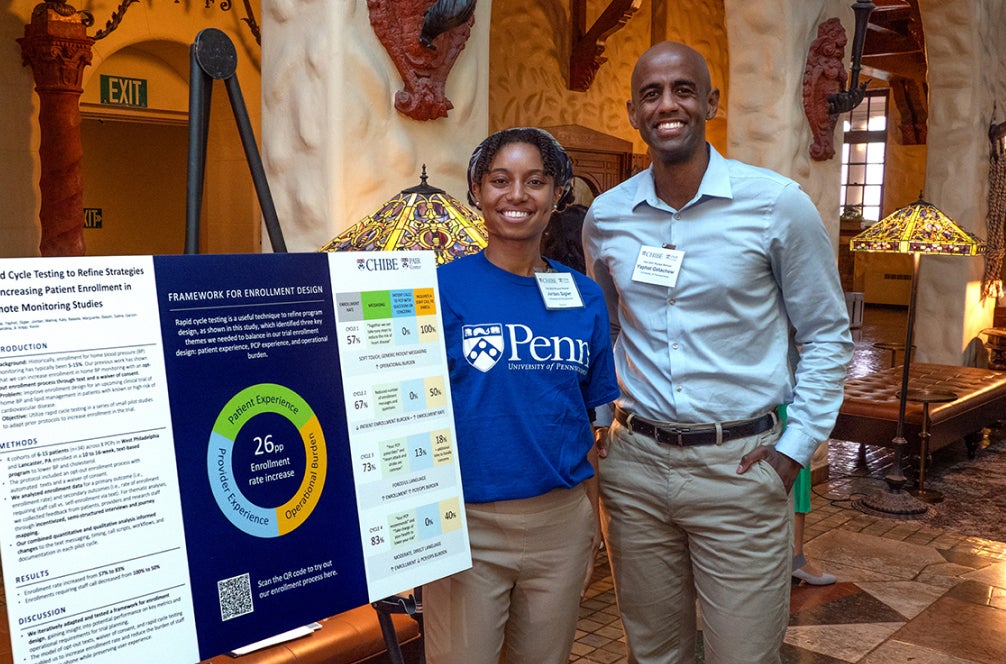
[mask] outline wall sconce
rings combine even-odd
[[[861,69],[861,64],[869,18],[876,6],[872,1],[858,1],[851,4],[855,15],[855,25],[852,49],[849,86],[846,90],[828,95],[829,114],[837,115],[851,111],[860,104],[865,95],[866,83],[860,86],[858,80]]]
[[[814,137],[809,151],[812,159],[820,162],[834,157],[834,131],[839,115],[850,111],[861,103],[865,95],[866,83],[860,86],[858,82],[869,16],[876,7],[872,1],[857,1],[852,4],[856,20],[852,57],[850,85],[846,88],[846,75],[843,64],[844,51],[847,40],[845,30],[838,18],[830,18],[818,27],[818,37],[810,46],[805,67],[803,82],[803,106]]]

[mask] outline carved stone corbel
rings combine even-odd
[[[813,160],[820,161],[831,159],[834,155],[834,130],[839,116],[829,114],[828,94],[839,92],[844,89],[847,76],[843,65],[844,51],[847,41],[845,30],[838,18],[830,18],[819,26],[817,39],[812,43],[808,55],[803,80],[803,101],[804,111],[811,128],[813,139],[809,154]]]
[[[446,78],[469,37],[475,14],[469,14],[466,20],[431,39],[423,31],[425,13],[438,3],[427,0],[367,0],[370,21],[375,33],[391,58],[403,80],[405,88],[395,94],[395,108],[405,115],[417,120],[428,120],[446,117],[453,105],[445,95]],[[422,34],[432,46],[425,46],[420,40]]]
[[[586,29],[586,0],[571,0],[571,47],[569,85],[570,90],[584,92],[589,89],[598,70],[607,59],[603,56],[606,39],[623,27],[639,8],[642,0],[612,0],[590,28]]]

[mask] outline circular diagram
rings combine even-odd
[[[305,400],[289,388],[274,383],[261,383],[244,389],[229,400],[217,417],[210,437],[207,455],[207,470],[212,492],[220,510],[232,524],[249,535],[264,538],[278,537],[291,532],[304,523],[317,505],[321,495],[327,471],[327,455],[323,433],[317,417]],[[264,507],[249,500],[242,490],[233,470],[234,447],[242,428],[257,416],[268,413],[279,415],[289,421],[299,433],[304,447],[303,467],[266,474],[263,479],[283,476],[292,471],[302,476],[297,489],[285,503],[275,507]],[[269,470],[282,464],[274,460],[278,457],[288,460],[282,453],[285,443],[273,440],[267,435],[254,437],[252,455],[264,457],[260,467]]]

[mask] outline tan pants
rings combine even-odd
[[[424,586],[423,594],[426,655],[428,664],[563,664],[568,661],[578,615],[579,599],[594,531],[593,513],[583,485],[570,489],[558,489],[531,499],[465,505],[474,567]]]
[[[742,455],[759,445],[776,443],[779,427],[762,434],[717,445],[686,447],[669,446],[632,432],[616,422],[612,427],[608,455],[600,467],[603,526],[614,577],[617,600],[629,647],[630,664],[676,664],[694,662],[696,632],[695,597],[701,606],[705,663],[767,664],[781,661],[779,652],[788,622],[792,543],[792,506],[775,469],[761,461],[741,476],[735,472]]]

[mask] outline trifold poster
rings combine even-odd
[[[433,255],[430,251],[365,253],[77,258],[0,260],[0,552],[14,660],[17,664],[150,662],[190,664],[467,568],[470,561]]]

